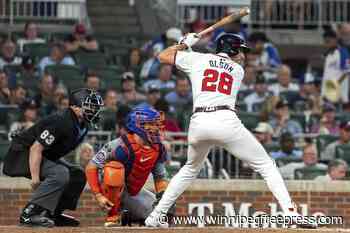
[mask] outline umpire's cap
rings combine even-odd
[[[231,33],[224,33],[217,38],[216,43],[216,52],[218,53],[222,52],[227,54],[230,56],[234,56],[238,54],[240,50],[241,51],[245,53],[250,51],[250,49],[247,44],[245,40],[240,35]]]

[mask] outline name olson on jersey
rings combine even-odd
[[[216,60],[209,60],[209,65],[214,68],[218,68],[227,70],[229,73],[233,72],[234,68],[232,67],[230,63],[225,62],[225,60],[224,59],[220,59],[220,61]]]

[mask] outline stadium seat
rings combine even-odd
[[[6,141],[1,141],[0,144],[0,161],[2,161],[5,156],[6,155],[9,148],[10,142]]]
[[[276,159],[275,161],[278,167],[280,167],[292,162],[302,162],[301,158],[297,158],[293,156],[286,156],[288,157],[284,157]]]
[[[38,43],[32,43],[28,44],[25,44],[23,48],[24,52],[29,55],[35,60],[35,64],[39,62],[43,57],[49,56],[50,50],[50,48],[48,44]]]
[[[266,144],[268,145],[263,145],[265,149],[268,153],[270,152],[274,152],[279,150],[280,148],[281,147],[277,144]]]
[[[236,104],[236,108],[237,110],[246,112],[247,111],[247,107],[246,103],[245,103],[242,101],[238,101]]]
[[[119,90],[121,89],[121,76],[123,72],[123,69],[119,67],[111,66],[107,66],[109,67],[99,68],[95,68],[94,70],[100,78],[102,82],[103,89],[112,88]]]
[[[65,65],[50,65],[45,68],[45,71],[51,74],[61,82],[69,89],[73,89],[78,88],[83,86],[84,77],[81,71],[77,66]]]
[[[260,121],[260,117],[259,113],[241,112],[238,113],[240,119],[247,129],[251,130],[255,128]]]
[[[336,148],[336,158],[339,158],[344,160],[348,163],[350,164],[350,145],[338,145]]]
[[[319,135],[316,139],[316,144],[318,152],[319,159],[321,155],[321,151],[323,151],[327,146],[329,144],[337,140],[338,138],[337,136],[331,135]]]
[[[107,60],[104,54],[100,52],[93,52],[79,51],[75,53],[74,52],[74,57],[78,65],[85,67],[83,68],[93,69],[107,67]]]
[[[302,180],[312,180],[316,178],[317,176],[321,176],[326,175],[327,171],[327,169],[323,169],[317,168],[312,166],[312,167],[301,168],[297,169],[294,171],[294,175],[295,179]]]
[[[8,130],[13,122],[18,120],[20,115],[20,109],[16,106],[18,105],[2,105],[4,106],[0,106],[0,125],[4,126],[2,127]]]

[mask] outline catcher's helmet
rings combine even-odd
[[[161,140],[161,135],[164,129],[164,116],[163,112],[159,112],[152,108],[146,107],[141,108],[137,108],[133,109],[131,113],[128,114],[126,122],[126,128],[131,132],[135,133],[146,141],[150,143],[159,143]]]
[[[216,52],[218,53],[222,52],[227,54],[230,56],[234,56],[238,54],[240,50],[243,52],[248,52],[250,49],[247,45],[245,41],[240,35],[236,34],[228,33],[224,33],[217,38],[216,43]]]
[[[96,124],[99,120],[99,115],[101,110],[103,106],[104,105],[103,100],[99,93],[93,90],[85,88],[80,88],[82,89],[78,89],[71,92],[69,98],[69,105],[72,106],[76,106],[82,108],[83,116],[85,121],[92,124]]]

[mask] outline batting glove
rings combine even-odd
[[[195,33],[190,33],[188,34],[184,37],[181,39],[180,38],[179,44],[184,44],[189,48],[190,48],[197,43],[200,39],[200,37]]]

